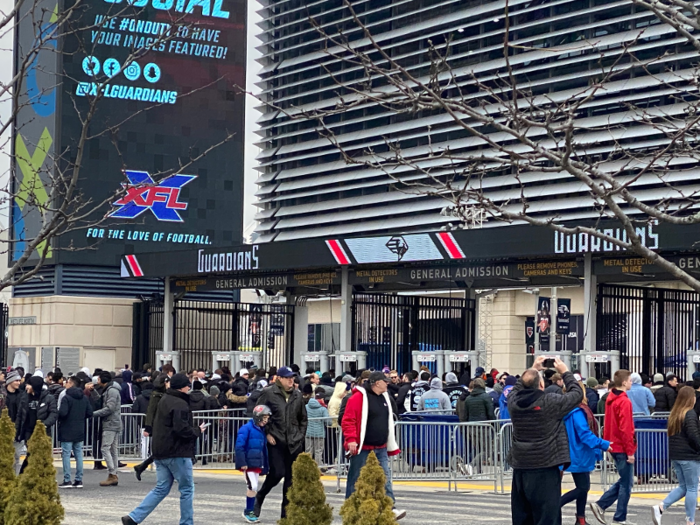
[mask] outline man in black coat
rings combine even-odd
[[[92,405],[81,388],[80,380],[75,377],[70,377],[67,383],[66,393],[62,400],[58,416],[58,439],[61,443],[64,481],[58,488],[83,488],[83,444],[85,440],[86,422],[93,414]],[[75,481],[71,485],[71,452],[73,452],[76,462],[76,472]]]
[[[254,510],[255,515],[259,518],[262,505],[267,494],[284,478],[282,508],[281,515],[283,519],[286,515],[286,507],[288,503],[287,493],[292,483],[292,464],[303,450],[307,426],[307,414],[301,393],[294,385],[294,373],[289,367],[281,367],[277,372],[278,377],[275,383],[264,390],[258,401],[258,405],[265,405],[269,407],[272,413],[269,421],[265,427],[268,444],[268,454],[270,469],[263,485],[257,494]]]
[[[193,504],[194,496],[193,463],[196,441],[207,428],[203,423],[199,428],[194,426],[188,395],[190,388],[189,380],[185,374],[177,373],[170,379],[170,387],[159,403],[153,424],[153,438],[152,445],[157,474],[157,485],[145,498],[139,506],[127,516],[122,517],[122,525],[136,525],[144,521],[170,492],[173,482],[177,480],[180,493],[180,525],[194,525],[194,516]]]
[[[511,499],[513,525],[522,525],[535,523],[557,525],[562,523],[560,504],[561,488],[561,476],[559,467],[570,463],[569,446],[564,419],[572,409],[580,404],[584,398],[583,391],[563,361],[555,358],[555,368],[562,377],[566,390],[566,394],[544,394],[544,381],[540,373],[543,368],[545,356],[540,356],[535,360],[534,367],[525,371],[508,396],[508,408],[513,426],[513,442],[508,461],[513,467],[513,477]]]
[[[21,382],[21,376],[18,371],[13,370],[7,373],[5,386],[7,391],[6,404],[10,418],[15,426],[15,440],[14,444],[15,452],[15,471],[18,475],[21,465],[21,455],[25,444],[23,438],[23,428],[27,415],[27,395],[25,391],[20,388]]]
[[[659,388],[654,391],[654,396],[656,403],[654,410],[656,412],[670,412],[674,405],[677,395],[678,377],[672,374],[671,373],[666,379],[665,383]]]

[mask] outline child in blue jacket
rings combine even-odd
[[[253,410],[253,418],[238,431],[235,448],[235,454],[236,468],[244,473],[247,485],[246,506],[242,516],[249,522],[254,523],[260,519],[255,515],[254,508],[258,485],[259,476],[267,473],[269,467],[267,449],[267,439],[263,428],[267,423],[271,415],[271,409],[265,405],[258,405]]]
[[[596,462],[602,458],[602,452],[610,449],[611,443],[598,437],[598,425],[594,415],[584,398],[583,402],[569,413],[564,420],[568,437],[571,464],[564,471],[571,473],[575,484],[575,488],[562,496],[560,502],[562,507],[571,502],[576,500],[576,525],[587,525],[585,514],[588,493],[590,489],[590,472],[594,470]]]

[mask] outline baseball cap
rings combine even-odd
[[[381,372],[375,371],[370,374],[368,380],[370,384],[373,384],[379,381],[389,382],[385,375]]]
[[[287,377],[292,377],[295,375],[291,368],[284,366],[285,367],[280,367],[277,371],[277,376],[280,377],[289,378]]]

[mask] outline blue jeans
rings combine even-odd
[[[351,457],[346,487],[346,499],[350,497],[354,492],[355,484],[359,477],[361,468],[365,465],[368,457],[371,451],[367,450],[362,450],[356,455]],[[395,498],[393,492],[388,458],[387,447],[380,449],[375,449],[374,451],[380,464],[385,472],[386,479],[385,490],[386,494],[395,502]]]
[[[137,508],[129,514],[130,518],[138,524],[143,522],[159,504],[170,492],[173,482],[177,480],[180,493],[180,525],[194,525],[194,512],[193,508],[194,492],[193,469],[191,458],[169,458],[167,459],[155,460],[157,479],[156,485]]]
[[[71,451],[74,454],[76,462],[76,472],[75,481],[82,481],[83,477],[83,442],[61,442],[62,454],[63,472],[64,482],[71,482],[71,466],[70,462],[71,456]]]
[[[698,481],[700,477],[700,461],[672,461],[673,467],[679,481],[679,486],[669,493],[663,502],[663,509],[666,509],[676,502],[685,497],[686,520],[691,523],[695,523],[695,518],[698,490]]]
[[[603,510],[607,510],[617,499],[617,507],[613,520],[620,522],[626,521],[628,506],[634,479],[634,465],[627,463],[627,455],[623,453],[612,453],[619,476],[619,480],[613,485],[608,490],[600,499],[597,503]]]

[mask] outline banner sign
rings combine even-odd
[[[559,334],[568,335],[570,331],[571,303],[571,299],[562,298],[557,300],[557,318],[556,333]]]
[[[304,287],[308,288],[323,287],[340,284],[340,271],[328,271],[326,272],[306,272],[270,274],[260,273],[255,274],[247,273],[238,274],[234,276],[211,277],[184,279],[177,279],[173,281],[173,290],[177,292],[196,292],[206,290],[260,289],[267,289],[276,290],[288,288]]]
[[[525,324],[525,338],[526,342],[527,352],[531,354],[534,353],[535,343],[535,325],[534,318],[527,318]]]
[[[538,301],[537,322],[536,329],[539,336],[540,350],[545,351],[549,350],[550,340],[551,317],[550,313],[551,307],[550,299],[546,297],[539,297]]]

